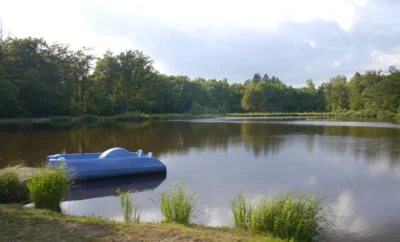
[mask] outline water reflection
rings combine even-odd
[[[239,189],[243,189],[255,198],[261,197],[265,192],[271,197],[281,191],[298,190],[308,193],[316,193],[325,198],[335,213],[335,223],[339,231],[336,240],[343,241],[357,240],[374,241],[381,236],[387,241],[396,241],[400,220],[400,168],[399,164],[400,152],[400,125],[380,123],[364,123],[360,124],[331,122],[321,125],[317,122],[301,121],[263,121],[214,119],[189,122],[157,122],[137,124],[106,124],[91,126],[54,127],[46,125],[23,127],[0,127],[0,154],[3,159],[0,164],[5,165],[9,160],[24,158],[30,165],[34,165],[48,154],[78,152],[82,149],[88,152],[100,152],[114,146],[118,146],[133,150],[141,149],[151,151],[168,166],[168,176],[165,180],[161,179],[155,183],[162,183],[149,190],[141,190],[130,195],[144,211],[142,218],[145,222],[160,221],[160,214],[153,201],[164,186],[185,177],[185,181],[202,199],[201,215],[197,222],[205,225],[216,226],[223,226],[231,224],[231,215],[229,209],[229,201]],[[122,214],[117,196],[108,194],[106,189],[104,196],[91,195],[79,201],[79,194],[61,205],[68,214],[101,216],[122,219]],[[112,194],[116,189],[110,183]],[[131,187],[131,183],[127,182],[127,188]]]
[[[84,181],[80,181],[72,185],[72,186],[66,196],[65,201],[72,201],[106,197],[113,196],[118,196],[116,191],[119,189],[122,191],[132,191],[132,193],[141,192],[156,189],[166,178],[166,173],[161,174],[145,175],[126,177],[122,177],[103,179],[97,179]]]

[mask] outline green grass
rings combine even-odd
[[[72,182],[71,176],[70,172],[65,170],[64,165],[57,168],[40,168],[42,169],[31,177],[27,184],[31,201],[34,203],[35,208],[43,208],[53,210],[58,212],[60,208],[59,206]]]
[[[238,229],[222,228],[214,228],[195,225],[189,225],[187,226],[174,223],[142,224],[123,223],[103,220],[97,218],[69,216],[47,210],[28,208],[22,208],[22,206],[13,204],[0,204],[0,241],[39,241],[43,242],[64,241],[159,241],[170,242],[174,241],[183,242],[200,242],[204,241],[215,242],[235,241],[250,242],[283,242],[283,240],[267,235],[261,235]]]
[[[23,182],[22,184],[21,179],[21,178],[18,172],[18,167],[8,167],[0,171],[0,203],[6,203],[21,202],[24,198],[24,192],[25,194]]]
[[[334,116],[337,114],[330,112],[303,112],[305,113],[293,112],[284,113],[278,112],[256,112],[254,113],[230,113],[226,115],[228,116],[241,117],[304,117],[302,116],[317,117],[330,116]]]
[[[50,123],[70,123],[72,122],[72,118],[67,116],[55,116],[50,118]]]
[[[292,239],[295,241],[320,241],[326,239],[328,230],[332,227],[332,223],[330,221],[325,209],[325,205],[318,199],[314,196],[307,196],[302,194],[290,192],[291,193],[283,193],[271,200],[264,199],[254,210],[252,215],[251,228],[254,232],[263,233],[267,233],[283,239]]]
[[[168,186],[161,191],[160,197],[158,203],[161,213],[164,218],[164,222],[168,223],[173,222],[183,224],[189,224],[197,215],[197,199],[188,189],[183,180],[178,184]]]
[[[119,196],[121,209],[124,215],[124,221],[129,222],[133,222],[138,223],[140,222],[140,218],[141,212],[137,206],[133,202],[130,197],[130,195],[131,191],[121,192],[123,191],[117,190],[117,192]]]
[[[399,120],[400,120],[400,112],[398,112],[396,116],[396,119]]]
[[[242,228],[246,229],[250,227],[251,225],[251,220],[253,207],[251,203],[250,198],[245,195],[243,191],[241,191],[231,200],[230,205],[233,216],[234,227],[237,228]]]

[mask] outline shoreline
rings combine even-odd
[[[213,241],[217,242],[228,241],[254,241],[277,242],[283,242],[284,240],[267,235],[258,235],[254,234],[249,231],[227,227],[212,227],[197,225],[182,225],[174,223],[128,223],[105,220],[100,218],[72,216],[46,210],[31,208],[24,208],[20,205],[16,204],[0,204],[0,227],[4,228],[0,234],[0,241],[54,241],[60,239],[68,241],[167,241]]]
[[[204,114],[194,115],[186,113],[160,114],[124,114],[113,116],[106,116],[84,115],[79,117],[59,116],[36,118],[18,118],[0,119],[0,124],[37,124],[52,123],[56,124],[79,123],[77,122],[86,123],[120,122],[134,122],[150,120],[190,120],[194,119],[221,118],[257,118],[272,119],[309,118],[320,118],[339,117],[362,118],[367,118],[387,120],[392,120],[396,118],[392,117],[379,117],[367,116],[356,113],[339,113],[326,112],[322,113],[239,113],[217,114]]]

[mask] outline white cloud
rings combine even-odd
[[[312,48],[316,47],[316,45],[317,45],[315,41],[309,40],[303,40],[303,42],[305,42],[309,44]]]
[[[340,63],[344,60],[340,59],[342,60],[338,60],[334,61],[334,66],[337,67],[338,67],[342,64]]]
[[[337,197],[337,201],[332,205],[333,211],[335,214],[335,225],[340,229],[344,231],[355,233],[365,230],[369,227],[369,222],[366,218],[361,216],[357,216],[355,211],[356,207],[356,201],[351,191],[345,190]]]
[[[378,69],[382,67],[383,65],[386,69],[387,68],[392,65],[399,66],[400,66],[400,46],[397,46],[392,52],[388,53],[380,51],[374,51],[370,54],[371,60],[372,58],[372,64],[368,67],[371,68]]]

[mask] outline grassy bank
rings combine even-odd
[[[380,118],[387,119],[396,118],[396,113],[386,111],[382,111],[376,112],[369,110],[364,110],[358,111],[348,110],[350,111],[336,112],[307,112],[301,113],[297,112],[291,113],[267,112],[245,113],[233,113],[227,114],[227,116],[240,117],[331,117],[335,116],[340,117],[351,117],[374,118]]]
[[[10,204],[8,205],[0,204],[0,241],[55,241],[59,240],[68,241],[170,241],[255,241],[276,242],[285,241],[269,236],[255,235],[246,231],[227,228],[214,228],[191,225],[186,226],[171,223],[149,224],[124,223],[108,221],[92,218],[67,216],[59,213],[38,209],[22,209],[20,205]]]
[[[192,119],[211,118],[221,116],[221,115],[208,114],[200,115],[194,115],[185,113],[181,114],[154,114],[132,113],[127,113],[114,116],[106,116],[86,115],[75,117],[63,116],[59,116],[40,118],[26,118],[4,119],[0,119],[0,123],[10,124],[15,123],[42,123],[63,124],[67,124],[75,122],[88,123],[95,123],[118,122],[137,122],[149,120],[185,120]]]

